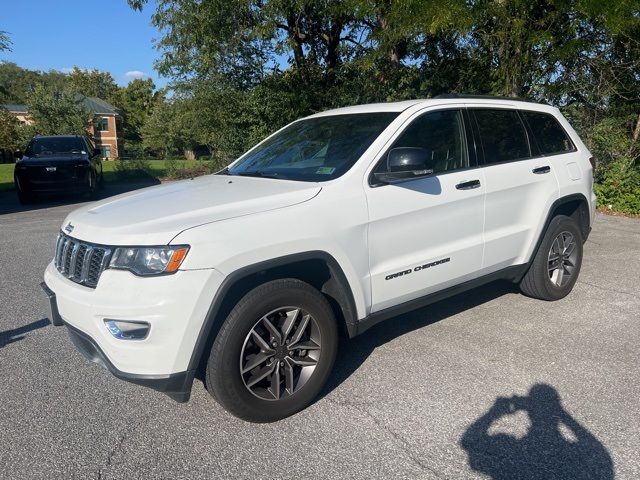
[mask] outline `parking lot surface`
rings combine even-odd
[[[525,478],[640,478],[640,221],[599,215],[585,248],[583,269],[574,291],[562,301],[548,303],[526,298],[508,284],[494,283],[384,323],[353,340],[341,342],[335,372],[322,396],[304,412],[276,423],[261,425],[245,423],[225,413],[196,381],[190,403],[178,404],[163,395],[113,378],[107,371],[85,360],[72,346],[63,327],[50,326],[44,297],[38,285],[52,254],[56,234],[66,214],[81,204],[52,202],[21,208],[10,193],[0,193],[0,278],[0,479],[72,478],[127,479],[138,478],[337,478],[502,479]]]

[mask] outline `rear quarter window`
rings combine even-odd
[[[534,136],[541,153],[544,155],[551,155],[574,151],[575,147],[567,133],[553,115],[547,113],[530,111],[521,111],[522,116],[528,124],[530,129]]]

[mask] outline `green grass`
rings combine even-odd
[[[145,171],[140,171],[128,172],[127,179],[118,178],[116,168],[117,161],[103,161],[103,169],[105,176],[105,181],[109,183],[132,182],[146,180],[150,178],[161,179],[166,176],[167,164],[167,160],[145,160]],[[0,164],[0,191],[12,190],[14,188],[13,175],[14,164]],[[195,166],[198,162],[194,160],[173,160],[175,167],[180,168],[187,168]]]
[[[106,182],[115,183],[125,181],[135,181],[147,179],[150,177],[160,179],[165,175],[166,167],[166,161],[162,160],[148,160],[144,162],[148,165],[148,170],[146,172],[131,172],[131,175],[125,180],[118,178],[116,167],[118,160],[114,161],[103,161],[103,170]]]
[[[0,191],[9,190],[13,189],[14,185],[13,178],[14,164],[0,164]]]

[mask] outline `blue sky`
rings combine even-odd
[[[155,5],[151,0],[142,12],[133,11],[124,0],[0,0],[0,29],[8,32],[13,43],[12,52],[0,52],[0,61],[11,61],[25,68],[40,70],[64,70],[77,66],[83,68],[95,68],[110,72],[118,84],[124,85],[132,78],[143,75],[152,78],[158,87],[166,86],[167,79],[159,78],[153,67],[153,61],[160,55],[153,47],[153,40],[159,38],[159,32],[149,23]]]

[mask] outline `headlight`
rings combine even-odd
[[[109,268],[129,270],[135,274],[143,276],[175,273],[182,263],[189,249],[189,246],[171,246],[167,247],[117,247],[109,264]]]

